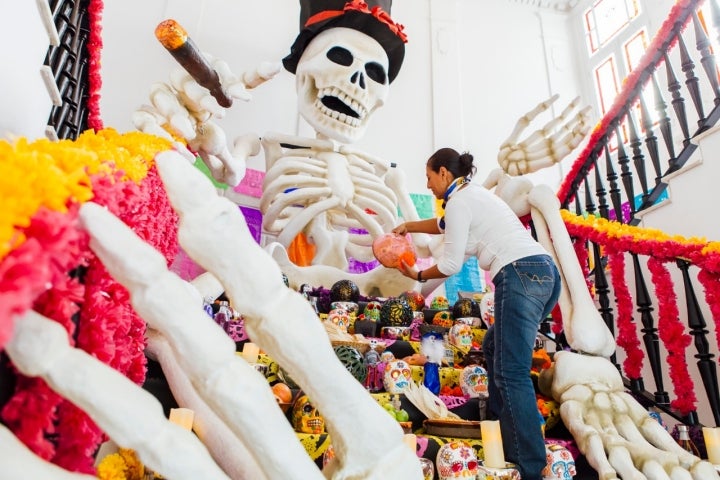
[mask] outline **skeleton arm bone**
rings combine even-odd
[[[532,214],[539,240],[554,256],[561,273],[563,287],[559,304],[563,315],[563,327],[571,348],[587,353],[608,357],[614,352],[616,347],[614,338],[602,318],[589,293],[568,233],[559,213],[560,205],[556,195],[546,185],[539,185],[530,192],[528,199],[532,207]]]
[[[191,409],[194,413],[193,430],[208,449],[216,462],[232,479],[252,479],[263,480],[267,478],[243,443],[201,397],[180,365],[172,348],[162,334],[153,330],[148,330],[146,354],[158,362],[161,366],[174,398],[180,406]]]
[[[51,388],[81,408],[118,444],[135,450],[143,463],[165,476],[178,479],[228,479],[212,459],[205,448],[192,433],[170,422],[164,417],[161,405],[151,394],[140,388],[120,373],[81,350],[70,346],[67,339],[67,333],[61,325],[31,311],[15,322],[14,334],[6,347],[6,351],[16,367],[25,375],[43,378]]]
[[[96,477],[67,471],[39,457],[30,450],[7,429],[4,425],[0,424],[0,442],[3,446],[0,450],[0,464],[2,468],[0,472],[0,480],[14,480],[22,478],[27,478],[37,480],[96,480]]]
[[[310,397],[326,419],[340,467],[335,478],[421,478],[420,467],[415,454],[402,444],[402,430],[342,365],[335,354],[324,330],[311,307],[301,295],[286,288],[282,282],[280,269],[251,237],[240,213],[231,203],[217,196],[209,182],[189,166],[179,164],[176,159],[161,155],[157,159],[157,164],[172,203],[180,212],[179,240],[184,249],[202,266],[221,278],[233,303],[246,312],[246,326],[250,335],[270,356],[281,364]],[[391,454],[398,462],[389,472],[379,472],[376,466],[385,464]],[[296,328],[288,329],[286,317],[292,311]],[[248,272],[266,272],[262,276],[246,274]]]

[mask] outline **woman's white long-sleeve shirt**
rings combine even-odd
[[[454,192],[446,203],[445,214],[444,246],[442,255],[437,261],[437,266],[440,272],[449,276],[460,271],[465,261],[472,256],[476,256],[480,268],[490,272],[493,279],[503,266],[518,259],[529,256],[548,253],[531,235],[507,204],[483,186],[471,182],[461,189]]]

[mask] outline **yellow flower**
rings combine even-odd
[[[125,461],[119,453],[115,453],[106,456],[102,459],[97,468],[97,477],[101,480],[128,480],[126,473],[126,466]]]
[[[65,212],[71,203],[83,203],[94,198],[90,177],[97,174],[110,175],[118,171],[123,172],[123,181],[141,182],[153,164],[156,153],[172,148],[168,140],[139,132],[121,134],[113,129],[105,129],[97,132],[89,130],[79,136],[76,141],[62,140],[54,142],[47,139],[37,140],[31,143],[22,137],[14,142],[0,141],[0,189],[2,193],[3,207],[0,211],[0,260],[24,242],[24,236],[17,230],[28,226],[32,217],[42,207],[59,212]]]

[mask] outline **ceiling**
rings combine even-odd
[[[545,8],[564,12],[568,12],[578,4],[581,0],[508,0],[508,1],[519,4],[541,8]]]

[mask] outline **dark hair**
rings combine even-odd
[[[427,161],[427,165],[433,172],[438,172],[441,167],[445,167],[455,178],[462,177],[470,177],[475,174],[476,168],[473,164],[473,156],[467,152],[459,153],[455,150],[451,148],[441,148],[434,153]]]

